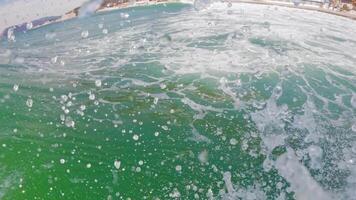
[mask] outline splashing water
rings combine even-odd
[[[280,7],[243,4],[227,4],[196,1],[194,6],[174,3],[170,4],[131,8],[99,13],[86,18],[79,18],[47,26],[16,35],[16,41],[1,40],[0,60],[0,199],[254,199],[353,199],[356,191],[356,139],[355,135],[356,125],[356,39],[356,22],[326,14]]]

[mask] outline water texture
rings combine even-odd
[[[0,45],[0,200],[41,199],[274,199],[354,199],[356,194],[356,41],[356,21],[316,12],[271,6],[239,4],[215,3],[199,11],[191,5],[174,3],[142,7],[136,7],[101,13],[15,34],[11,41],[3,39]]]

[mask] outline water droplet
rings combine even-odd
[[[231,138],[230,141],[231,146],[232,145],[236,145],[237,144],[237,140],[235,138]]]
[[[51,63],[55,64],[56,62],[57,64],[58,56],[54,56],[56,57],[51,58]]]
[[[157,105],[159,99],[156,97],[154,99],[154,104]]]
[[[240,29],[242,34],[245,36],[252,34],[251,33],[251,27],[249,26],[242,26]]]
[[[91,100],[95,100],[95,94],[91,93],[90,95],[89,93],[89,99]]]
[[[27,98],[26,104],[30,109],[33,105],[33,101],[30,97],[28,100]]]
[[[350,101],[351,106],[356,109],[356,94],[353,94]]]
[[[275,93],[278,95],[280,95],[282,91],[282,87],[280,86],[276,86],[275,89]]]
[[[16,93],[18,91],[19,87],[20,86],[16,84],[13,86],[13,89]]]
[[[80,108],[80,110],[84,111],[86,108],[86,106],[85,105],[81,105]]]
[[[61,66],[65,66],[66,62],[65,64],[65,61],[61,60],[60,63]]]
[[[26,25],[26,28],[29,30],[33,28],[33,26],[32,22],[28,22]]]
[[[351,128],[353,132],[356,132],[356,123],[354,123]]]
[[[168,126],[164,125],[160,127],[162,128],[162,129],[166,131],[169,130]]]
[[[120,13],[120,17],[125,19],[129,18],[130,15],[127,13]]]
[[[101,87],[102,85],[102,84],[101,80],[96,80],[95,83],[96,87]]]
[[[180,165],[178,165],[175,167],[176,171],[180,172],[182,170],[182,166]]]
[[[203,163],[206,163],[208,160],[208,153],[205,149],[204,151],[200,152],[198,156],[199,161]]]
[[[15,42],[14,28],[9,28],[7,32],[7,37],[10,42]]]
[[[45,36],[46,39],[50,40],[55,38],[56,37],[56,33],[46,33]]]
[[[115,160],[114,163],[115,168],[118,169],[119,169],[121,165],[121,161],[117,160]]]
[[[66,95],[61,95],[61,99],[64,103],[65,102],[68,100],[68,96]]]
[[[181,195],[177,188],[172,189],[174,190],[169,194],[169,197],[174,198],[180,198]]]
[[[74,127],[75,126],[75,122],[73,121],[71,117],[67,117],[65,120],[65,125],[68,127]]]
[[[133,134],[133,138],[136,142],[139,138],[139,137],[136,133],[134,136]]]
[[[354,159],[348,159],[346,162],[349,164],[354,164],[355,163]]]
[[[89,36],[89,32],[87,31],[83,31],[81,34],[82,39],[83,38],[87,38]]]
[[[163,89],[165,89],[167,86],[166,85],[162,83],[161,85],[160,83],[160,88]]]

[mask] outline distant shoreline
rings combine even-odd
[[[95,13],[108,12],[108,11],[119,10],[121,9],[134,7],[145,6],[156,5],[170,3],[183,3],[178,0],[160,0],[156,1],[150,0],[142,0],[134,3],[129,2],[121,3],[117,5],[109,7],[102,7],[95,11]],[[71,18],[79,17],[78,14],[80,13],[78,13],[81,8],[79,7],[72,10],[61,16],[61,19],[57,20],[58,22],[60,21],[64,21],[68,19],[73,19]]]
[[[285,7],[294,8],[303,10],[307,10],[316,11],[329,14],[343,17],[348,18],[354,20],[356,20],[356,12],[355,10],[353,14],[351,11],[340,11],[319,7],[308,2],[303,2],[301,3],[302,5],[295,6],[292,2],[283,1],[263,0],[228,0],[228,2],[237,3],[253,4],[264,5],[271,5]],[[133,4],[128,3],[124,3],[114,7],[110,7],[101,9],[96,11],[97,13],[110,11],[139,6],[144,6],[161,4],[172,3],[193,4],[193,1],[187,0],[162,0],[160,1],[142,1],[136,2]],[[67,14],[71,12],[72,11],[70,11],[59,19],[51,23],[54,23],[59,22],[74,18],[79,16],[68,16]]]
[[[264,0],[229,0],[233,3],[242,3],[251,4],[268,5],[272,5],[284,7],[294,8],[303,10],[307,10],[316,11],[333,15],[344,17],[354,20],[356,20],[356,10],[354,15],[349,11],[337,11],[325,8],[322,8],[314,5],[308,4],[296,6],[291,2],[276,1]]]
[[[292,2],[288,1],[278,0],[280,1],[268,0],[222,0],[226,2],[239,3],[253,4],[264,5],[271,5],[285,7],[307,10],[316,11],[329,14],[348,18],[356,21],[356,11],[343,11],[333,10],[328,8],[324,8],[316,5],[314,5],[310,2],[300,2],[301,5],[295,6]],[[160,0],[156,1],[148,0],[144,0],[133,3],[123,3],[116,6],[103,8],[96,11],[97,12],[103,12],[138,6],[156,5],[159,4],[172,3],[193,4],[193,0]],[[73,18],[78,16],[68,16],[68,14],[73,13],[73,9],[61,17],[61,19],[57,20],[58,22]],[[322,1],[318,4],[321,5]]]
[[[291,2],[284,1],[262,0],[225,0],[225,2],[238,3],[251,4],[266,5],[270,5],[284,7],[299,9],[304,10],[310,10],[338,16],[347,18],[352,20],[356,20],[356,11],[339,11],[321,7],[316,5],[314,5],[309,2],[301,2],[301,5],[296,6]],[[146,1],[141,1],[133,3],[124,3],[111,7],[107,7],[97,10],[96,13],[106,12],[110,11],[139,6],[146,6],[171,3],[193,4],[193,1],[187,0],[168,0],[154,1],[150,1],[144,0]],[[45,22],[42,24],[35,26],[30,30],[33,30],[50,24],[59,23],[71,19],[78,17],[78,13],[76,13],[80,7],[72,10],[63,15],[58,17],[58,19]],[[0,38],[5,37],[9,34],[6,32],[10,29],[20,28],[22,32],[23,26],[26,26],[26,22],[22,24],[16,25],[7,28],[0,34]]]

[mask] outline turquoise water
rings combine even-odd
[[[172,4],[138,7],[99,13],[92,16],[53,24],[16,35],[16,42],[1,40],[0,52],[0,199],[237,199],[353,199],[355,194],[356,163],[356,67],[356,23],[350,20],[320,13],[270,6],[239,4],[228,5],[220,3],[198,12],[190,5]]]

